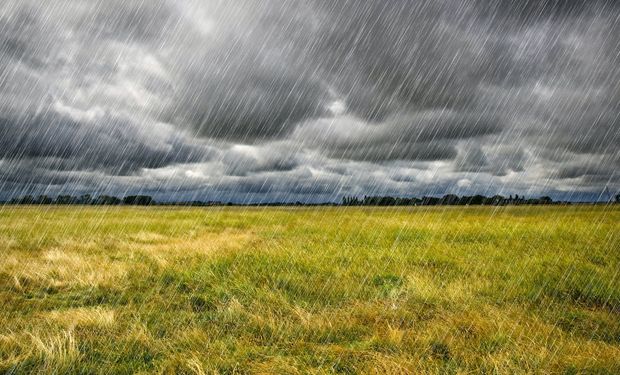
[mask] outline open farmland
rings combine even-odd
[[[307,208],[5,207],[0,212],[0,373],[291,373],[579,373],[620,373],[620,206],[517,207]]]

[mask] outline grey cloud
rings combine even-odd
[[[168,29],[173,28],[179,19],[171,3],[161,0],[138,1],[132,0],[94,0],[89,2],[82,2],[82,5],[87,7],[83,13],[78,16],[75,22],[75,27],[79,30],[86,30],[89,37],[97,39],[110,39],[135,43],[161,40],[165,35]]]
[[[286,136],[301,121],[324,116],[331,97],[339,97],[346,102],[347,110],[366,120],[378,122],[402,112],[447,108],[458,110],[475,104],[477,87],[483,65],[489,67],[495,62],[484,58],[485,51],[478,34],[474,37],[464,32],[456,14],[449,6],[436,1],[410,2],[316,2],[304,3],[293,1],[294,6],[270,7],[249,5],[233,14],[238,20],[226,27],[215,22],[214,31],[218,41],[206,40],[200,53],[192,49],[187,61],[200,60],[200,64],[180,64],[179,100],[170,107],[168,118],[173,122],[189,124],[199,135],[251,143],[255,141]]]
[[[442,183],[454,183],[462,173],[505,179],[513,172],[545,180],[544,187],[569,178],[590,189],[604,183],[617,164],[620,106],[620,35],[619,8],[617,2],[576,0],[514,1],[405,1],[300,1],[265,2],[249,1],[65,1],[45,2],[16,0],[0,3],[0,63],[1,157],[12,162],[26,181],[30,166],[39,180],[56,183],[73,173],[99,171],[112,175],[136,174],[142,168],[163,169],[172,165],[217,160],[218,171],[239,184],[252,180],[247,191],[258,191],[251,186],[278,186],[296,191],[313,191],[275,182],[278,175],[322,185],[318,193],[340,188],[341,179],[387,168],[393,162],[443,161]],[[102,111],[107,115],[92,123],[47,109],[55,102],[82,113]],[[406,183],[409,177],[396,171],[391,182],[351,182],[361,189],[377,185],[393,190],[391,183]],[[333,184],[299,174],[311,165],[315,170],[334,171]],[[162,188],[178,189],[200,183],[181,178]],[[586,159],[604,160],[605,168],[587,167]],[[239,152],[238,144],[254,145],[253,153]],[[2,180],[18,178],[3,171]],[[340,110],[329,110],[336,100]]]
[[[208,77],[201,76],[188,85],[179,102],[174,104],[172,122],[189,124],[196,134],[205,137],[252,143],[257,140],[264,140],[286,136],[298,122],[325,113],[327,92],[319,82],[308,79],[304,82],[300,82],[300,74],[293,71],[288,72],[284,69],[239,67],[225,73],[217,73]]]
[[[0,59],[3,63],[4,69],[8,68],[10,62],[20,62],[32,68],[37,69],[42,68],[53,54],[56,42],[54,36],[58,34],[59,28],[51,25],[46,25],[41,21],[40,17],[32,8],[25,6],[18,6],[15,11],[9,14],[4,13],[0,13],[0,35],[4,35],[0,40]]]
[[[224,165],[224,172],[226,175],[239,176],[246,176],[252,174],[263,172],[280,172],[292,170],[305,163],[298,150],[285,144],[277,144],[271,143],[264,146],[256,147],[243,146],[241,149],[238,147],[222,151],[219,161]]]
[[[489,161],[487,157],[483,151],[478,147],[473,147],[473,148],[465,150],[465,152],[461,153],[459,160],[457,160],[455,164],[458,170],[463,171],[474,172],[478,172],[485,168],[489,166]]]
[[[465,106],[475,99],[476,82],[469,79],[472,72],[477,66],[476,47],[474,39],[467,39],[459,28],[458,17],[448,4],[436,1],[421,1],[372,2],[349,1],[330,3],[321,7],[327,14],[321,14],[332,21],[322,23],[323,27],[315,35],[316,45],[312,45],[317,61],[330,77],[339,92],[344,94],[352,112],[370,120],[382,120],[395,112],[421,109]],[[457,5],[458,9],[464,11],[467,6]]]
[[[336,158],[372,161],[399,160],[428,160],[451,159],[457,155],[456,140],[477,137],[481,137],[499,132],[503,128],[497,119],[483,115],[466,114],[449,111],[429,111],[393,117],[380,124],[368,124],[359,119],[351,117],[340,119],[323,119],[300,126],[294,134],[306,147],[324,150],[330,156]]]
[[[150,124],[151,132],[140,128],[141,125],[127,118],[116,117],[105,114],[98,118],[90,121],[79,121],[50,110],[33,114],[27,113],[15,118],[0,118],[0,159],[13,159],[39,160],[51,170],[100,170],[116,174],[132,173],[141,168],[156,168],[175,163],[203,161],[210,155],[209,148],[202,146],[156,124]]]
[[[557,177],[563,179],[568,179],[577,178],[585,176],[603,176],[604,178],[608,178],[613,174],[613,170],[604,166],[590,165],[574,165],[561,168],[558,172]]]
[[[615,152],[599,155],[592,157],[583,157],[574,160],[557,163],[553,177],[560,179],[581,179],[585,184],[611,185],[613,187],[620,182],[620,150],[615,150]]]
[[[525,170],[528,157],[522,148],[511,145],[506,145],[496,146],[486,152],[481,149],[479,145],[466,145],[460,152],[454,163],[455,171],[462,172],[487,173],[496,176],[504,176],[511,172],[521,172]]]
[[[561,18],[572,17],[591,13],[602,8],[607,8],[617,6],[614,1],[598,0],[534,0],[512,1],[490,0],[488,1],[479,1],[475,2],[480,13],[485,16],[490,17],[496,17],[500,16],[513,18],[521,22],[529,22],[545,20],[551,18]]]
[[[276,195],[281,194],[285,196],[290,195],[304,195],[327,194],[332,193],[339,186],[339,181],[331,178],[324,178],[295,174],[296,175],[278,176],[253,176],[242,179],[228,179],[218,185],[219,190],[225,192],[235,191],[238,194],[269,194]]]

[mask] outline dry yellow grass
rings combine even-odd
[[[279,209],[219,208],[174,208],[6,207],[0,209],[0,301],[0,373],[213,373],[302,374],[359,373],[392,374],[425,373],[594,373],[620,373],[620,208],[596,207],[354,208]]]

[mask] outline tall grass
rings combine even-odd
[[[0,373],[316,373],[620,373],[620,209],[616,207],[572,207],[274,208],[176,208],[0,207]]]

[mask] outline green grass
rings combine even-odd
[[[0,210],[0,373],[300,373],[567,373],[620,374],[620,207],[564,207],[328,208],[183,208],[6,207]]]

